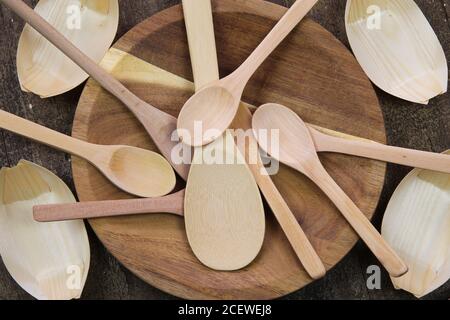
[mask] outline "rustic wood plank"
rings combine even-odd
[[[3,109],[65,133],[70,133],[76,103],[81,92],[81,88],[59,97],[44,100],[20,91],[15,68],[15,55],[18,38],[24,24],[6,8],[0,6],[0,19],[3,30],[0,36],[0,45],[3,49],[0,53],[0,105]],[[450,121],[450,97],[448,93],[431,101],[430,106],[419,106],[397,99],[377,90],[385,117],[388,140],[390,144],[432,151],[442,151],[450,147],[449,125]],[[358,245],[338,266],[328,273],[326,278],[307,287],[303,290],[286,297],[290,299],[368,299],[408,299],[412,296],[393,289],[387,274],[382,273],[382,290],[367,290],[365,284],[367,266],[374,263],[368,250],[362,245]],[[86,299],[107,298],[139,299],[170,298],[172,297],[149,286],[118,264],[101,245],[93,233],[89,232],[92,250],[92,260],[91,269],[83,297]],[[24,158],[45,166],[61,177],[72,187],[69,156],[2,131],[0,138],[0,165],[5,166],[15,165],[19,159]],[[179,0],[143,0],[125,1],[121,0],[120,5],[121,11],[118,37],[152,14],[179,2]],[[416,0],[436,32],[444,48],[447,58],[450,59],[450,39],[449,32],[450,0]],[[345,1],[321,0],[311,14],[313,18],[330,31],[340,40],[348,46],[344,25],[344,11]],[[410,169],[397,166],[389,166],[384,192],[377,211],[378,225],[389,198],[397,185]],[[29,299],[30,297],[17,286],[0,262],[0,299]],[[450,283],[448,283],[426,298],[445,299],[450,298]],[[292,4],[294,0],[271,0],[286,7]],[[34,5],[37,0],[26,2]]]

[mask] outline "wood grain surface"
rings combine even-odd
[[[6,9],[2,7],[0,11],[0,19],[3,23],[4,31],[0,36],[0,45],[5,49],[0,55],[2,62],[0,69],[2,92],[0,103],[4,109],[65,133],[70,133],[76,104],[80,94],[81,88],[59,97],[43,100],[20,91],[15,70],[15,52],[18,39],[23,23]],[[432,100],[430,105],[426,107],[402,101],[376,90],[382,105],[389,143],[394,145],[438,152],[447,149],[450,144],[449,129],[450,111],[448,94]],[[398,299],[413,298],[408,294],[394,290],[386,273],[382,273],[381,290],[368,290],[366,286],[366,267],[377,263],[364,246],[358,245],[338,266],[328,273],[326,278],[286,297],[290,299],[337,299],[341,298],[360,299],[393,298]],[[88,299],[97,298],[146,299],[155,298],[167,299],[172,297],[149,286],[121,266],[102,246],[91,232],[92,261],[91,270],[83,297]],[[2,165],[13,166],[21,158],[25,158],[45,166],[62,177],[68,184],[72,185],[69,156],[2,131],[1,152]],[[177,0],[169,1],[165,0],[151,1],[138,0],[133,2],[121,1],[121,19],[118,37],[149,16],[165,8],[178,4]],[[343,22],[345,1],[322,0],[312,11],[311,16],[347,45]],[[447,57],[450,58],[450,48],[448,12],[449,4],[447,0],[433,1],[418,0],[417,2],[431,23],[444,47]],[[410,169],[397,166],[389,166],[384,191],[377,211],[376,222],[378,224],[393,189]],[[0,299],[29,299],[30,297],[19,288],[1,265],[0,270]],[[426,298],[449,298],[450,288],[447,284]],[[294,1],[273,1],[283,5],[289,5]],[[26,1],[33,5],[37,1]]]
[[[125,266],[149,283],[165,291],[184,298],[262,299],[277,298],[303,287],[312,281],[299,262],[281,229],[271,213],[267,210],[267,228],[263,247],[257,259],[250,265],[236,272],[216,272],[202,266],[189,249],[183,222],[170,215],[133,217],[96,220],[89,222],[103,243]],[[245,90],[243,100],[257,106],[268,101],[276,101],[292,108],[308,122],[380,142],[385,142],[385,131],[381,111],[373,88],[350,52],[327,31],[312,21],[306,19],[272,54],[256,73]],[[357,236],[332,203],[310,180],[283,165],[273,180],[327,268],[333,267],[356,243]],[[227,75],[244,61],[286,11],[283,7],[258,0],[223,0],[213,2],[217,49],[221,76]],[[117,42],[114,47],[182,77],[191,79],[191,67],[181,6],[176,6],[158,13],[135,27]],[[93,81],[89,81],[82,94],[74,120],[73,136],[93,143],[134,145],[154,150],[155,146],[129,111],[118,101]],[[119,57],[121,63],[111,69],[112,73],[143,100],[175,116],[192,93],[192,88],[185,81],[172,79],[160,69],[153,70]],[[385,165],[379,162],[338,155],[325,155],[321,158],[329,172],[364,213],[371,218],[377,204],[385,176]],[[73,174],[78,196],[83,201],[115,199],[127,197],[102,178],[85,161],[73,160]],[[137,80],[127,69],[152,74],[152,82],[145,81],[142,76]]]

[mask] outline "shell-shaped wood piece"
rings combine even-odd
[[[83,52],[95,61],[100,62],[111,45],[115,37],[118,28],[119,10],[118,0],[40,0],[34,10],[52,25]],[[19,41],[17,56],[17,71],[22,91],[32,92],[44,98],[62,94],[76,87],[88,78],[87,74],[79,67],[30,26],[26,24],[24,28]]]
[[[90,249],[86,229],[83,221],[74,221],[43,223],[36,222],[33,218],[33,205],[64,203],[75,203],[76,201],[71,191],[63,181],[51,172],[33,163],[22,160],[15,168],[1,168],[0,176],[0,255],[8,271],[16,282],[26,291],[34,297],[43,300],[68,300],[80,297],[87,277],[90,263]]]
[[[392,278],[394,287],[408,291],[419,298],[433,291],[450,279],[450,174],[418,169],[414,169],[401,183],[397,188],[390,201],[383,220],[382,231],[383,236],[403,259],[410,269],[403,277]],[[445,153],[450,155],[450,150]]]
[[[437,36],[421,10],[413,0],[347,0],[345,21],[348,39],[358,61],[372,82],[383,90],[397,97],[410,101],[423,104],[427,104],[430,99],[447,91],[448,81],[448,69],[445,54]]]

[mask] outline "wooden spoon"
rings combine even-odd
[[[207,144],[219,137],[230,125],[234,118],[238,109],[243,91],[247,83],[251,77],[258,68],[270,54],[294,28],[310,10],[314,6],[318,0],[297,0],[261,43],[243,64],[230,75],[220,80],[215,81],[203,87],[202,90],[196,92],[185,104],[179,115],[177,124],[178,134],[184,143],[194,146],[199,146]]]
[[[307,126],[294,112],[287,108],[276,104],[267,104],[260,107],[253,116],[253,125],[254,133],[261,147],[279,161],[303,173],[319,186],[323,191],[333,202],[350,224],[393,277],[398,277],[406,273],[408,269],[404,263],[389,246],[370,222],[338,185],[329,175],[322,165],[317,154],[314,144]],[[259,138],[265,130],[277,130],[280,140],[270,144],[268,139]]]
[[[229,271],[241,269],[249,264],[256,258],[263,244],[265,229],[265,220],[264,209],[259,189],[243,157],[235,145],[233,136],[227,131],[223,136],[204,148],[200,147],[195,148],[186,188],[185,205],[185,222],[187,237],[192,250],[198,259],[205,265],[216,270]],[[196,90],[212,81],[219,79],[219,75],[212,14],[210,0],[183,0],[183,7],[195,85]],[[229,163],[210,163],[204,159],[213,154],[221,159],[231,159]]]
[[[370,79],[383,90],[395,96],[413,102],[425,104],[432,98],[447,91],[448,81],[448,69],[445,53],[434,31],[414,0],[348,0],[346,8],[345,21],[348,39],[356,58]]]
[[[0,0],[5,4],[71,59],[108,91],[120,100],[136,117],[140,121],[163,155],[171,164],[180,176],[186,180],[189,172],[189,165],[173,161],[171,154],[173,148],[177,146],[178,142],[171,139],[173,133],[176,129],[176,118],[163,112],[140,99],[83,53],[47,22],[29,7],[22,0]]]
[[[93,144],[73,138],[39,125],[4,111],[0,109],[0,128],[13,132],[31,139],[67,152],[87,160],[98,169],[114,184],[121,189],[131,194],[142,197],[157,197],[165,195],[172,191],[176,182],[176,178],[173,170],[169,163],[161,156],[154,152],[134,147],[127,146],[109,145],[110,146]]]
[[[177,193],[158,198],[134,199],[121,200],[99,201],[61,204],[39,205],[33,207],[33,215],[35,220],[41,222],[65,221],[70,220],[100,218],[133,215],[155,213],[170,213],[176,215],[183,216],[184,208],[184,190],[177,192]]]

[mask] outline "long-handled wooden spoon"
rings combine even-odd
[[[165,195],[172,191],[175,185],[176,181],[175,173],[170,165],[163,157],[156,153],[151,151],[129,146],[107,145],[100,145],[88,143],[65,135],[34,123],[4,111],[0,109],[0,128],[13,132],[31,139],[67,152],[80,157],[88,161],[98,169],[114,184],[121,189],[136,196],[145,197],[157,197]]]
[[[319,186],[323,191],[333,202],[350,224],[393,277],[397,277],[406,273],[408,268],[382,237],[360,210],[329,175],[322,165],[317,154],[314,144],[307,126],[294,112],[287,108],[276,104],[267,104],[260,107],[253,116],[253,129],[261,147],[279,161],[303,173]],[[261,137],[267,136],[267,130],[278,133],[279,141],[273,141]]]
[[[71,59],[108,91],[120,100],[136,117],[140,121],[163,155],[167,159],[182,178],[187,179],[189,168],[188,164],[173,161],[171,153],[173,148],[177,146],[178,142],[171,139],[173,133],[176,129],[176,118],[163,112],[140,99],[83,53],[47,22],[29,7],[22,0],[0,0],[5,4]]]
[[[223,136],[207,146],[195,148],[186,188],[185,205],[185,222],[187,237],[192,250],[198,259],[205,265],[216,270],[229,271],[241,269],[249,264],[256,258],[263,244],[265,231],[265,220],[264,209],[260,193],[256,183],[242,155],[234,143],[234,137],[227,131]],[[213,22],[210,0],[183,0],[183,7],[195,85],[196,90],[212,81],[219,79],[219,74],[215,42]],[[215,154],[215,159],[226,163],[211,163],[206,158],[211,154]]]
[[[247,83],[251,77],[258,68],[270,54],[305,16],[316,3],[319,0],[297,0],[261,43],[243,64],[230,75],[220,80],[215,81],[205,86],[188,100],[183,107],[179,116],[177,125],[179,137],[187,144],[194,146],[200,146],[209,143],[217,138],[229,127],[235,116],[238,109],[243,91]]]
[[[70,220],[100,218],[155,213],[170,213],[176,215],[183,216],[184,208],[184,190],[163,197],[155,198],[116,200],[72,203],[64,204],[39,205],[33,207],[33,213],[35,221],[44,222],[63,221]]]
[[[317,152],[329,152],[346,154],[387,162],[424,169],[437,171],[446,173],[450,173],[450,155],[416,150],[386,145],[361,138],[340,133],[311,125],[307,125],[315,145]]]

